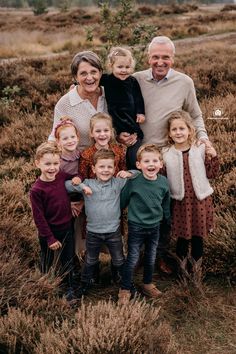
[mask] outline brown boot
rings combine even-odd
[[[146,296],[150,298],[158,298],[162,293],[161,291],[157,289],[157,288],[154,284],[150,283],[152,284],[143,284],[142,289],[142,293]]]
[[[123,289],[119,289],[118,298],[118,305],[124,305],[128,304],[131,297],[131,292],[129,290]]]

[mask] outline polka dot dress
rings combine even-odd
[[[185,195],[183,201],[173,200],[173,212],[172,229],[172,233],[174,237],[181,237],[187,239],[191,239],[193,235],[201,237],[206,237],[209,232],[213,227],[213,212],[214,210],[211,196],[208,197],[201,201],[196,198],[193,187],[190,173],[189,169],[188,156],[188,151],[183,152],[184,177]],[[211,175],[207,177],[215,177],[212,175],[217,174],[219,165],[217,157],[212,159],[205,162],[206,168],[206,172],[208,169]]]

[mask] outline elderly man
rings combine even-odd
[[[142,93],[144,99],[146,120],[142,125],[144,136],[143,142],[148,143],[154,143],[161,147],[165,146],[168,115],[172,112],[178,110],[185,110],[190,114],[197,133],[198,143],[203,143],[210,145],[199,105],[197,101],[195,88],[192,79],[188,76],[173,69],[175,50],[174,43],[167,37],[163,36],[153,37],[153,39],[148,47],[148,61],[150,68],[146,70],[134,73],[134,77],[138,80]],[[169,226],[163,222],[160,235],[159,250],[159,268],[166,273],[171,273],[171,269],[166,264],[167,249],[169,241]],[[133,145],[138,137],[134,134],[131,135],[126,132],[122,132],[118,137],[119,141],[128,146]]]
[[[144,138],[143,142],[148,143],[155,143],[161,147],[165,145],[167,123],[168,115],[173,111],[180,110],[184,110],[188,112],[193,120],[194,125],[197,133],[197,138],[206,144],[208,138],[200,108],[197,101],[194,83],[190,77],[173,69],[175,50],[174,43],[167,37],[163,36],[153,37],[153,39],[148,47],[148,60],[150,67],[149,69],[135,73],[134,75],[138,81],[141,88],[142,94],[144,99],[146,120],[142,125],[142,129],[144,133]],[[124,132],[119,135],[120,141],[127,145],[132,145],[136,140],[136,136]]]

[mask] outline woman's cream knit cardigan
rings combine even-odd
[[[206,175],[205,162],[205,145],[201,144],[198,148],[195,144],[190,148],[188,157],[189,161],[189,168],[192,181],[193,188],[196,196],[199,201],[204,199],[213,193],[213,190]],[[166,167],[167,174],[167,178],[169,182],[171,195],[172,198],[178,200],[183,200],[185,193],[184,179],[183,164],[183,156],[181,151],[176,150],[174,146],[169,147],[171,148],[164,148],[162,152],[163,152],[163,157]]]

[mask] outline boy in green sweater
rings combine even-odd
[[[156,256],[157,245],[158,246],[160,222],[164,219],[170,226],[170,195],[168,182],[165,176],[157,174],[163,165],[161,153],[155,144],[145,144],[140,147],[137,153],[137,161],[136,166],[141,172],[139,176],[132,180],[128,180],[124,188],[121,193],[121,208],[128,207],[128,255],[124,266],[121,283],[121,287],[119,291],[119,304],[124,304],[128,302],[131,296],[132,283],[134,270],[139,258],[140,250],[143,244],[145,245],[144,256],[144,262],[143,285],[142,290],[143,294],[151,298],[157,298],[161,293],[152,282],[152,279]]]

